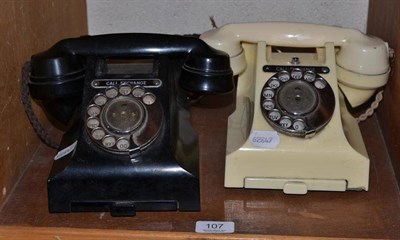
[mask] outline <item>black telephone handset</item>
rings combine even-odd
[[[195,211],[200,209],[198,151],[198,141],[196,132],[190,126],[189,95],[221,94],[232,91],[234,87],[228,55],[210,47],[198,38],[173,35],[151,34],[137,34],[115,34],[91,36],[62,40],[45,52],[32,56],[29,88],[31,96],[40,101],[51,117],[70,127],[63,137],[48,180],[49,212],[93,211],[110,211],[113,216],[132,216],[138,211],[157,211],[168,210]]]

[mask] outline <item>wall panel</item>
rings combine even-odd
[[[87,33],[86,2],[82,0],[67,1],[59,0],[5,0],[1,2],[0,15],[0,70],[0,154],[0,207],[4,202],[12,188],[27,165],[40,142],[33,130],[24,112],[20,98],[20,69],[24,62],[29,59],[32,54],[42,51],[49,47],[62,38],[79,36]],[[43,113],[35,106],[40,118],[45,121]]]
[[[370,4],[368,22],[367,32],[372,35],[378,36],[388,42],[390,47],[394,49],[396,57],[394,59],[391,76],[388,84],[385,89],[384,98],[382,103],[378,111],[378,115],[391,159],[398,183],[400,186],[400,129],[399,125],[400,121],[400,61],[399,57],[400,53],[400,1],[396,0],[370,0]]]

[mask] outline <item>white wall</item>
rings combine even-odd
[[[209,17],[213,15],[218,27],[228,23],[240,22],[287,21],[306,22],[339,26],[358,29],[365,32],[366,28],[368,8],[368,0],[87,0],[89,31],[90,35],[106,33],[127,32],[153,32],[177,34],[190,33],[201,33],[211,28]]]

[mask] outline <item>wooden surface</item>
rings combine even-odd
[[[9,240],[18,239],[41,240],[80,240],[84,239],[97,240],[108,240],[112,239],[119,240],[152,240],[156,239],[177,240],[185,239],[196,240],[212,239],[219,240],[262,240],[260,239],[269,240],[303,240],[310,239],[310,237],[278,236],[267,235],[231,234],[202,234],[178,232],[166,232],[154,231],[150,232],[146,231],[109,230],[86,229],[66,228],[52,228],[30,227],[0,227],[0,239],[5,239]],[[321,240],[328,240],[333,238],[317,238]],[[337,240],[342,238],[334,238]]]
[[[30,124],[22,107],[20,96],[20,70],[25,61],[29,60],[32,54],[45,50],[59,40],[63,38],[87,34],[86,5],[85,0],[66,1],[62,0],[2,0],[0,10],[0,37],[1,41],[0,48],[0,116],[1,121],[0,126],[0,205],[1,207],[19,177],[25,169],[32,155],[40,143]]]
[[[398,184],[400,185],[400,129],[399,125],[400,121],[400,111],[399,107],[400,101],[400,37],[400,1],[396,0],[370,0],[369,7],[368,27],[367,32],[372,35],[378,36],[388,42],[390,47],[394,49],[396,56],[393,63],[391,77],[385,89],[383,102],[378,112],[382,129],[392,161],[393,166],[397,179]]]
[[[193,119],[196,128],[200,133],[201,155],[201,192],[202,212],[139,212],[134,218],[113,218],[107,213],[87,213],[49,214],[47,210],[46,187],[46,180],[55,151],[43,145],[38,149],[28,170],[0,213],[0,225],[51,227],[66,227],[77,228],[152,231],[186,232],[193,233],[196,220],[235,221],[237,234],[264,234],[268,235],[365,238],[393,238],[400,237],[400,214],[400,202],[398,189],[380,131],[374,117],[361,124],[371,160],[370,192],[311,192],[305,196],[284,195],[281,191],[261,190],[227,189],[223,187],[226,123],[225,118],[231,109],[227,107],[223,109],[193,109]]]

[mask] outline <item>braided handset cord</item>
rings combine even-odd
[[[369,108],[362,114],[359,117],[358,115],[357,122],[359,123],[366,120],[366,119],[374,114],[374,112],[378,107],[380,102],[382,101],[383,97],[383,90],[381,90],[375,95],[375,99],[371,104]]]
[[[31,68],[31,65],[29,61],[24,64],[24,65],[21,72],[22,79],[21,80],[21,98],[24,108],[29,120],[38,136],[50,147],[58,149],[59,146],[57,142],[52,139],[48,134],[33,111],[32,104],[29,92],[29,85],[28,87],[29,80],[29,76]]]

